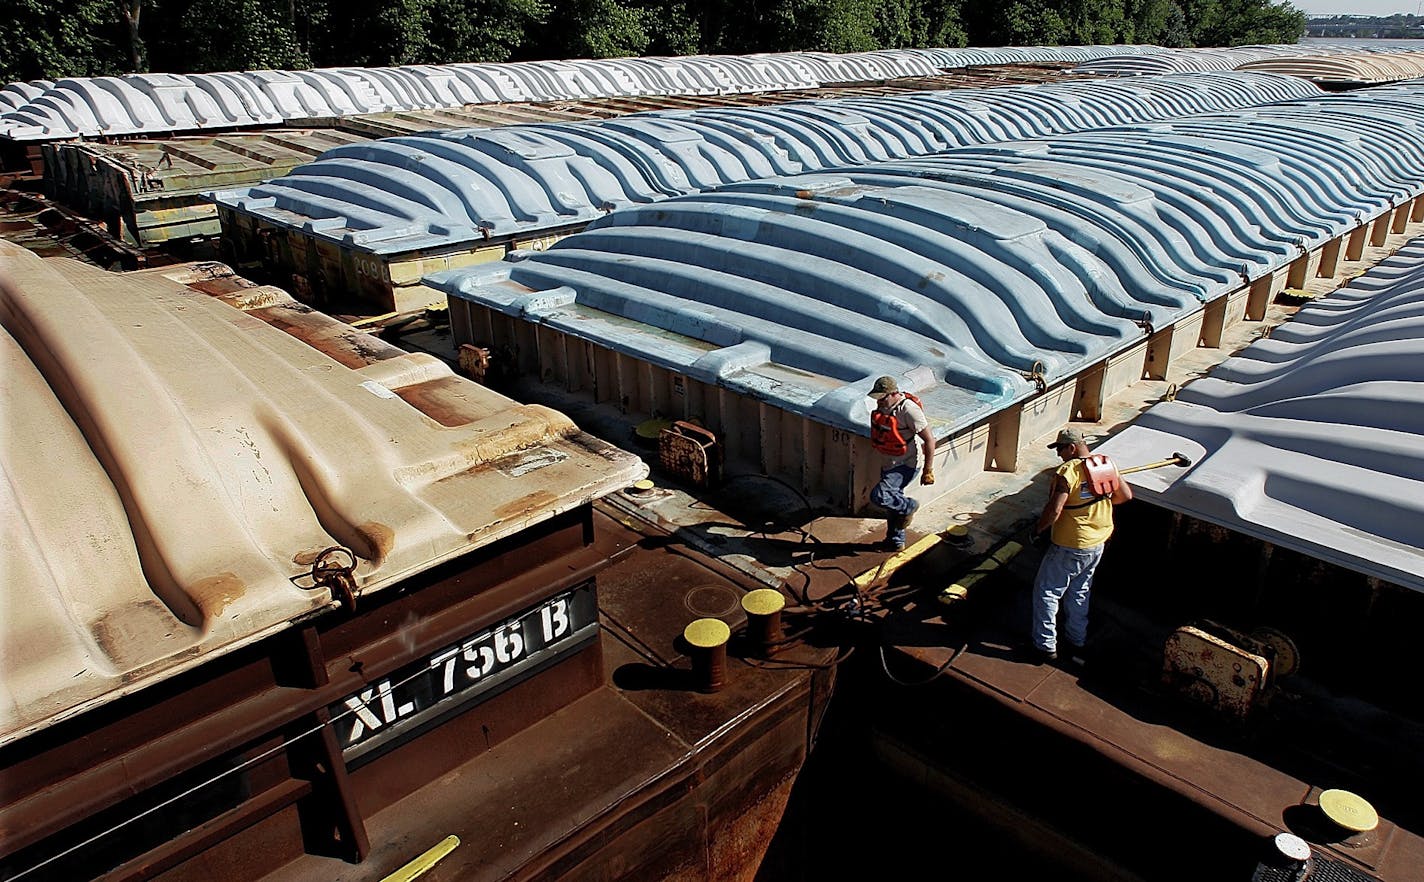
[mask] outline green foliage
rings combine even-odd
[[[780,47],[794,45],[799,36],[796,27],[798,0],[709,0],[701,4],[698,16],[698,29],[702,36],[702,44],[699,51],[706,53],[738,53],[778,51]]]
[[[0,4],[0,81],[120,73],[151,63],[155,70],[183,71],[386,65],[527,59],[807,50],[844,52],[891,48],[1135,42],[1174,46],[1207,46],[1294,42],[1304,31],[1304,15],[1278,0],[801,0],[218,0],[3,0]]]
[[[1204,47],[1283,43],[1294,43],[1305,31],[1305,14],[1286,3],[1269,0],[1178,0],[1185,15],[1192,45]]]
[[[1184,12],[1175,0],[1133,0],[1124,8],[1129,20],[1130,33],[1125,41],[1130,43],[1149,44],[1178,48],[1190,45],[1191,37]]]
[[[848,52],[870,51],[881,47],[876,37],[877,13],[884,4],[859,0],[812,0],[796,6],[795,15],[799,39],[794,42],[807,50],[843,53]]]
[[[1220,0],[1220,13],[1215,26],[1211,31],[1194,35],[1198,45],[1214,46],[1284,43],[1295,42],[1305,31],[1305,14],[1284,2],[1275,3],[1270,0]]]
[[[1071,0],[1066,6],[1064,17],[1068,32],[1065,43],[1077,45],[1113,44],[1126,42],[1132,33],[1132,28],[1127,15],[1125,3],[1120,0]]]
[[[917,5],[915,20],[919,23],[916,27],[913,46],[919,48],[946,47],[962,47],[968,45],[968,35],[961,19],[961,3],[956,0],[922,0]]]
[[[649,10],[617,0],[563,0],[552,9],[545,37],[540,43],[540,57],[565,58],[600,58],[643,55],[652,41],[645,24],[652,16]]]
[[[430,0],[432,24],[422,63],[448,63],[506,61],[529,40],[532,32],[547,20],[549,9],[541,0]]]
[[[0,6],[0,84],[23,80],[105,75],[125,72],[127,67],[119,16],[111,0],[72,0],[62,3],[51,0],[5,0]]]
[[[1064,43],[1069,33],[1069,27],[1057,8],[1060,4],[1045,0],[1009,0],[996,8],[979,10],[981,17],[988,25],[986,39],[973,41],[978,45],[1056,45]]]
[[[337,0],[319,0],[326,5],[325,18],[327,24],[310,44],[310,53],[317,66],[381,66],[407,64],[428,64],[509,60],[515,50],[527,41],[534,26],[542,23],[549,12],[541,0]]]
[[[651,38],[647,53],[660,56],[697,54],[702,51],[702,39],[697,16],[686,0],[667,0],[667,2],[658,2],[645,7],[647,12],[645,27]]]
[[[178,30],[186,39],[184,55],[187,70],[198,72],[311,67],[311,60],[297,36],[299,26],[311,23],[290,18],[293,8],[284,0],[195,0],[180,17]],[[155,62],[160,57],[155,50]]]

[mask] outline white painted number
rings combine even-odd
[[[442,695],[447,695],[454,691],[454,673],[460,650],[455,647],[442,652],[431,658],[430,667],[435,668],[443,666]]]
[[[466,676],[472,680],[477,679],[490,671],[494,664],[494,651],[487,645],[480,645],[484,639],[486,635],[466,642],[462,648],[464,661],[472,663],[465,670]]]
[[[499,628],[495,632],[495,655],[502,664],[510,663],[522,655],[524,647],[523,637],[516,622]]]
[[[394,723],[402,717],[413,713],[415,709],[415,702],[404,702],[397,707],[390,680],[381,682],[371,689],[364,690],[357,695],[345,699],[344,704],[355,716],[355,722],[348,738],[348,744],[356,743],[368,730],[374,731],[384,725]]]
[[[546,645],[567,633],[570,627],[570,622],[568,616],[568,606],[566,598],[560,598],[541,608],[541,613],[543,628],[543,637]]]
[[[491,632],[486,632],[433,655],[427,661],[428,681],[437,701],[459,691],[476,681],[523,658],[528,650],[523,630],[527,626],[533,628],[532,613],[522,618],[508,621]],[[398,703],[398,695],[388,678],[343,700],[345,712],[355,718],[346,744],[350,747],[383,727],[388,727],[417,711],[417,697]],[[544,647],[549,647],[573,632],[571,597],[560,597],[545,604],[538,609]]]

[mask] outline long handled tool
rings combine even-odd
[[[1109,457],[1103,454],[1093,454],[1084,459],[1087,471],[1087,480],[1095,496],[1110,496],[1115,493],[1122,475],[1173,465],[1181,467],[1191,466],[1192,462],[1190,458],[1179,452],[1174,452],[1170,458],[1141,465],[1118,469]]]
[[[1136,472],[1154,469],[1171,465],[1186,467],[1192,465],[1193,460],[1180,452],[1174,452],[1170,458],[1145,464],[1119,469],[1118,474],[1123,475]]]

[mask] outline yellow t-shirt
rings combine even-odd
[[[1056,470],[1056,474],[1065,480],[1069,488],[1069,498],[1062,513],[1052,526],[1051,539],[1054,544],[1072,548],[1087,548],[1103,543],[1113,532],[1113,506],[1108,498],[1095,498],[1087,479],[1087,473],[1082,459],[1075,459],[1064,463]]]

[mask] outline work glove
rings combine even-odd
[[[921,478],[920,480],[921,484],[926,486],[935,484],[935,477],[932,467],[926,466],[922,472]]]

